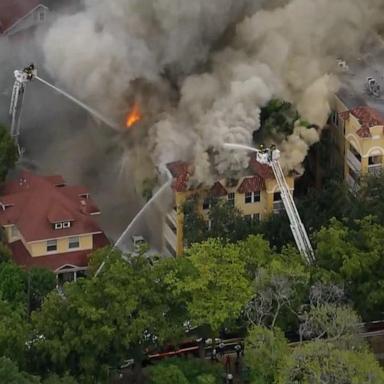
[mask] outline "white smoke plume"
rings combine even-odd
[[[260,109],[272,98],[281,98],[295,104],[302,118],[323,128],[330,110],[330,100],[338,85],[334,72],[336,58],[341,56],[347,58],[356,56],[366,37],[374,32],[379,23],[383,4],[383,0],[293,0],[289,1],[213,0],[85,0],[85,10],[75,15],[63,17],[53,24],[44,43],[47,68],[59,81],[83,99],[96,105],[106,113],[116,116],[127,111],[129,101],[140,89],[139,84],[150,84],[156,108],[145,105],[145,98],[140,98],[144,108],[150,117],[147,122],[150,127],[144,140],[155,164],[182,159],[194,163],[196,176],[199,180],[209,182],[217,174],[245,169],[247,165],[247,153],[227,153],[220,147],[224,141],[251,145],[253,131],[259,128]],[[320,130],[297,125],[292,135],[281,143],[283,167],[299,170],[310,146],[319,139]]]

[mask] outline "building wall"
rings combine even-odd
[[[12,27],[5,31],[5,36],[12,36],[20,32],[37,26],[46,22],[48,15],[48,8],[44,6],[40,5],[31,13],[26,15],[14,24]]]
[[[335,113],[343,112],[348,110],[341,100],[336,97],[335,110],[331,118],[332,122],[332,134],[335,144],[335,151],[337,152],[333,157],[341,159],[344,179],[353,189],[357,185],[356,181],[360,178],[372,173],[378,172],[383,166],[384,156],[384,143],[383,126],[379,126],[370,128],[371,137],[360,137],[356,132],[362,127],[357,118],[351,114],[348,120],[344,122],[341,118],[334,118]],[[370,156],[381,156],[377,165],[370,164]],[[360,157],[360,159],[353,154],[354,150]],[[356,180],[353,177],[358,177]],[[351,151],[351,145],[353,148]]]
[[[69,237],[55,239],[57,240],[57,251],[47,252],[47,240],[37,242],[27,243],[26,247],[31,255],[32,257],[36,257],[43,256],[60,253],[70,252],[84,250],[89,250],[93,249],[93,234],[88,234],[79,236],[79,248],[69,248]]]
[[[274,202],[274,193],[279,191],[276,180],[274,179],[269,179],[265,180],[265,189],[260,192],[260,202],[250,203],[245,203],[245,193],[238,193],[237,190],[244,179],[242,177],[235,186],[227,186],[225,180],[220,181],[227,191],[229,193],[235,193],[235,201],[234,206],[238,209],[245,215],[259,215],[261,220],[265,219],[277,209],[281,209],[282,206],[280,202]],[[164,230],[167,234],[165,241],[169,243],[173,248],[176,256],[181,256],[184,252],[184,219],[183,206],[186,200],[193,195],[197,195],[199,198],[198,212],[208,221],[209,210],[203,210],[203,201],[206,196],[208,196],[208,191],[203,189],[184,192],[175,192],[176,228],[176,243],[172,245],[170,240],[172,236],[169,232],[170,228],[166,223]],[[287,183],[292,193],[294,188],[294,178],[289,176],[286,177]],[[227,200],[227,195],[220,198]]]

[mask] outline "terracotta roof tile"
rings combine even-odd
[[[344,121],[348,120],[350,115],[350,112],[348,111],[343,111],[345,112],[340,112],[339,115]]]
[[[384,126],[384,118],[374,109],[370,107],[366,106],[362,106],[351,109],[350,112],[351,114],[356,117],[361,125],[361,129],[358,130],[357,133],[360,137],[369,137],[371,136],[369,128],[376,126]]]
[[[187,190],[188,188],[188,183],[191,172],[191,168],[189,164],[185,162],[179,161],[175,161],[177,162],[168,163],[167,166],[171,173],[174,178],[172,186],[175,191],[179,192],[183,192]]]
[[[256,176],[245,178],[240,185],[237,192],[241,193],[254,192],[259,191],[265,188],[265,184],[264,179],[257,175]]]
[[[254,152],[250,157],[249,167],[253,174],[258,175],[264,179],[274,179],[274,176],[272,168],[268,165],[259,163],[256,159],[256,155]]]
[[[87,233],[96,233],[101,232],[100,228],[90,215],[92,213],[98,213],[99,210],[91,199],[85,199],[73,193],[73,189],[69,187],[57,187],[50,181],[44,177],[35,175],[25,171],[20,174],[19,181],[12,181],[6,184],[2,190],[9,193],[0,197],[0,201],[12,205],[4,210],[0,210],[0,225],[15,224],[27,242],[82,234]],[[64,222],[70,219],[72,222],[70,227],[65,229],[55,230],[51,224],[62,218]]]
[[[224,187],[220,182],[216,182],[212,187],[210,190],[210,196],[215,197],[220,197],[225,196],[227,195],[227,191]]]
[[[188,190],[188,184],[190,177],[193,172],[192,167],[188,163],[180,161],[175,161],[177,162],[168,163],[167,166],[171,173],[174,178],[172,185],[173,189],[178,192],[184,192]],[[269,165],[259,163],[256,159],[256,154],[250,154],[249,169],[251,173],[264,179],[274,179],[274,175],[272,169]],[[223,196],[225,190],[225,195],[227,192],[223,186],[216,183],[213,187],[215,191]]]

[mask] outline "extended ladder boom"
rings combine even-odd
[[[300,252],[305,258],[310,265],[314,260],[314,255],[313,250],[306,231],[298,212],[289,188],[281,168],[280,164],[278,160],[272,160],[268,163],[272,168],[273,171],[280,190],[282,200],[290,222],[291,231],[292,231],[295,241]]]
[[[282,170],[278,159],[280,158],[280,152],[274,145],[269,148],[265,148],[261,145],[259,149],[240,144],[232,143],[223,143],[224,148],[239,150],[246,150],[256,152],[257,156],[257,162],[271,166],[280,191],[282,200],[290,222],[290,227],[299,251],[306,261],[310,264],[314,261],[314,253],[306,231],[299,214]]]

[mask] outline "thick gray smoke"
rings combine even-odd
[[[139,98],[148,120],[142,124],[146,137],[139,142],[146,148],[139,153],[150,153],[155,164],[176,160],[186,160],[194,163],[196,176],[199,180],[209,182],[218,174],[223,174],[228,170],[239,171],[247,167],[247,154],[224,152],[220,145],[225,141],[251,145],[253,131],[259,128],[260,109],[273,97],[283,98],[295,104],[304,119],[323,128],[330,110],[329,97],[337,90],[338,84],[335,74],[337,57],[355,57],[367,36],[376,30],[383,5],[382,0],[295,0],[287,1],[215,0],[85,0],[85,10],[75,15],[60,18],[51,28],[44,42],[44,49],[47,67],[58,80],[81,98],[100,108],[104,113],[118,117],[126,112],[133,98]],[[319,139],[320,130],[296,126],[293,134],[280,144],[284,168],[299,170],[310,146]]]

